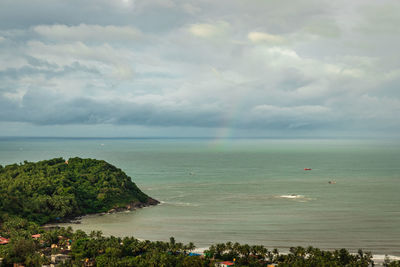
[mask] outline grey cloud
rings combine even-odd
[[[153,126],[189,126],[214,127],[221,124],[221,118],[217,111],[208,110],[191,110],[186,107],[180,108],[162,107],[158,107],[151,104],[141,104],[131,103],[124,101],[116,101],[104,102],[86,98],[76,98],[68,100],[62,99],[62,96],[55,94],[27,93],[23,98],[21,103],[11,102],[4,98],[0,98],[0,103],[5,104],[2,108],[7,108],[8,112],[3,112],[0,116],[0,120],[5,121],[30,122],[39,125],[87,124],[102,124],[106,123],[119,124],[131,124]]]
[[[134,41],[140,39],[141,35],[141,32],[135,28],[131,26],[106,26],[92,25],[82,24],[75,26],[70,26],[57,24],[49,26],[47,25],[42,25],[36,26],[32,29],[40,35],[45,37],[51,40],[74,41],[93,42],[109,42]]]
[[[283,74],[280,81],[278,82],[277,87],[278,88],[282,90],[290,90],[292,91],[304,86],[313,82],[313,80],[309,78],[306,77],[300,70],[292,68],[288,68],[288,70],[282,70]]]
[[[369,1],[330,1],[310,0],[292,1],[188,0],[114,0],[63,1],[55,0],[3,0],[0,5],[0,121],[30,123],[47,129],[52,125],[101,125],[108,124],[123,127],[130,125],[142,125],[146,127],[201,127],[213,129],[228,126],[240,130],[254,131],[261,135],[269,130],[314,132],[319,130],[359,132],[384,130],[395,134],[399,129],[400,124],[393,114],[398,114],[400,104],[399,53],[400,38],[397,33],[400,23],[395,15],[399,5],[393,0],[377,3]]]
[[[41,62],[35,66],[33,64],[19,68],[10,68],[0,71],[0,79],[9,79],[16,80],[22,77],[32,76],[37,75],[43,75],[47,79],[58,77],[62,77],[70,74],[77,73],[83,74],[81,73],[95,74],[99,75],[101,73],[96,69],[83,66],[77,62],[76,62],[69,66],[65,66],[61,68],[59,66],[35,59],[35,61]],[[44,68],[39,67],[43,66]]]
[[[150,103],[135,103],[127,101],[101,101],[88,98],[76,98],[65,100],[60,94],[26,93],[21,102],[11,102],[2,97],[0,101],[8,111],[2,113],[0,119],[6,121],[28,122],[39,125],[91,124],[102,124],[158,126],[218,127],[226,123],[226,115],[222,109],[208,108],[193,109],[189,106],[160,106]],[[285,107],[269,105],[254,106],[249,110],[243,110],[236,114],[232,121],[233,126],[240,129],[272,129],[277,130],[329,128],[332,123],[342,127],[350,121],[334,114],[330,109],[320,105],[296,106],[289,106]],[[359,114],[353,114],[352,118],[358,117],[359,124],[362,120],[370,120],[372,115],[365,112]],[[371,103],[364,104],[360,101],[356,104],[365,107],[369,107]],[[374,98],[367,98],[373,105]]]
[[[77,24],[77,21],[85,22],[89,24],[104,24],[119,25],[128,23],[126,11],[130,10],[123,6],[114,5],[112,1],[101,0],[95,1],[82,1],[74,0],[70,1],[36,0],[29,1],[19,0],[5,0],[0,2],[0,24],[3,29],[12,28],[26,28],[35,25],[43,25],[64,24],[68,25]],[[122,2],[117,0],[115,3]]]
[[[390,1],[384,1],[380,2],[375,2],[369,3],[359,9],[363,20],[361,24],[355,28],[359,30],[368,35],[371,34],[383,35],[390,34],[399,34],[400,30],[398,26],[400,23],[400,19],[399,15],[400,9],[400,5],[398,2]]]

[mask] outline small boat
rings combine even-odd
[[[305,171],[311,171],[313,169],[309,168],[304,168]]]

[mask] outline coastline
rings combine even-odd
[[[76,224],[80,224],[83,218],[92,217],[102,216],[107,215],[128,212],[130,212],[140,208],[150,207],[163,203],[156,200],[154,200],[158,203],[153,202],[149,203],[135,203],[126,207],[116,209],[112,209],[107,212],[86,214],[87,215],[79,216],[67,222],[65,222],[43,225],[50,228],[63,227],[63,223]],[[400,261],[400,255],[384,254],[372,254],[372,259],[374,262],[375,266],[384,266],[385,260],[388,259],[391,261]],[[191,252],[204,255],[204,252],[210,248],[208,247],[197,247]],[[290,253],[287,248],[278,248],[280,254],[285,255]],[[145,238],[140,238],[134,237],[141,241],[145,241]],[[357,255],[357,252],[351,252],[352,255]],[[271,247],[270,246],[269,250],[271,251],[275,248]],[[151,240],[152,242],[156,242],[158,240]],[[196,245],[196,241],[192,242]]]
[[[399,256],[393,255],[374,254],[372,255],[372,259],[374,262],[375,266],[384,266],[384,262],[386,258],[387,258],[392,261],[399,261],[400,259],[400,254]],[[191,252],[204,255],[204,251],[209,249],[207,247],[204,247],[200,248],[196,248]],[[287,251],[283,250],[285,251],[280,251],[280,254],[286,255],[290,253],[289,252],[287,249]],[[351,254],[355,255],[358,253],[353,253]]]
[[[56,227],[60,227],[60,224],[81,224],[81,220],[86,217],[98,216],[102,216],[108,214],[127,212],[136,210],[142,208],[159,205],[161,202],[153,198],[149,197],[146,202],[134,201],[129,203],[124,206],[118,207],[113,208],[105,212],[101,212],[85,214],[77,216],[60,218],[62,219],[59,220],[54,222],[50,222],[40,226],[44,228],[45,229],[51,229]]]
[[[374,262],[375,266],[384,266],[384,263],[386,256],[389,260],[394,261],[400,261],[400,256],[390,255],[388,255],[374,254],[372,259]]]
[[[138,202],[133,202],[128,204],[124,207],[113,208],[106,212],[94,213],[87,214],[71,218],[67,221],[56,223],[52,223],[44,225],[42,227],[46,226],[50,228],[55,227],[63,227],[63,224],[81,224],[81,221],[85,218],[92,218],[106,215],[127,213],[143,208],[159,205],[165,203],[164,201],[159,201],[150,197],[148,202],[144,203]],[[388,259],[392,261],[400,261],[400,254],[396,254],[396,255],[388,253],[382,254],[374,253],[376,254],[372,254],[372,259],[374,262],[375,266],[384,266],[385,259]],[[204,251],[209,249],[209,247],[204,246],[200,247],[196,247],[192,252],[204,255]],[[286,255],[290,253],[287,247],[270,247],[269,249],[271,250],[275,248],[278,248],[281,254]],[[142,237],[143,238],[134,237],[142,242],[149,239]],[[161,240],[151,240],[149,241],[155,242]],[[351,254],[356,255],[357,253],[353,251]],[[193,243],[196,245],[196,241],[194,239]],[[335,249],[326,249],[332,251]],[[351,250],[345,247],[344,247],[344,249]],[[213,243],[209,246],[217,244]],[[251,243],[253,245],[257,243]],[[126,236],[129,237],[129,235]]]
[[[149,196],[146,202],[134,201],[125,205],[126,206],[121,207],[117,207],[113,208],[106,212],[107,213],[111,213],[127,211],[132,211],[137,209],[146,207],[153,206],[160,204],[160,201],[157,200],[150,197]]]

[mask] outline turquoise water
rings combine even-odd
[[[360,248],[379,254],[400,255],[400,146],[397,142],[358,140],[294,140],[236,139],[215,141],[206,139],[11,139],[1,138],[0,143],[0,164],[4,165],[25,160],[34,161],[61,156],[65,158],[76,156],[103,159],[124,170],[144,192],[163,202],[159,206],[147,208],[132,212],[86,217],[81,224],[73,227],[87,230],[96,229],[108,234],[119,236],[132,235],[139,238],[154,240],[168,240],[171,235],[181,242],[193,241],[198,247],[206,247],[213,243],[229,241],[253,244],[263,244],[269,247],[286,248],[299,245],[304,246],[312,245],[327,249],[344,247],[352,250]],[[303,171],[307,166],[313,171]],[[334,180],[337,184],[327,184]]]

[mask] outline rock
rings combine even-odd
[[[150,206],[159,204],[160,203],[159,201],[149,197],[147,201],[145,203],[136,201],[132,202],[126,206],[126,209],[129,210],[136,210],[136,209]]]
[[[154,199],[150,197],[149,197],[146,204],[151,205],[157,205],[161,203],[159,201]]]
[[[124,207],[115,207],[107,211],[109,212],[106,213],[112,213],[125,211],[129,211],[136,210],[136,209],[150,206],[157,205],[160,203],[159,201],[149,197],[147,201],[145,203],[137,201],[134,201],[128,204]]]

